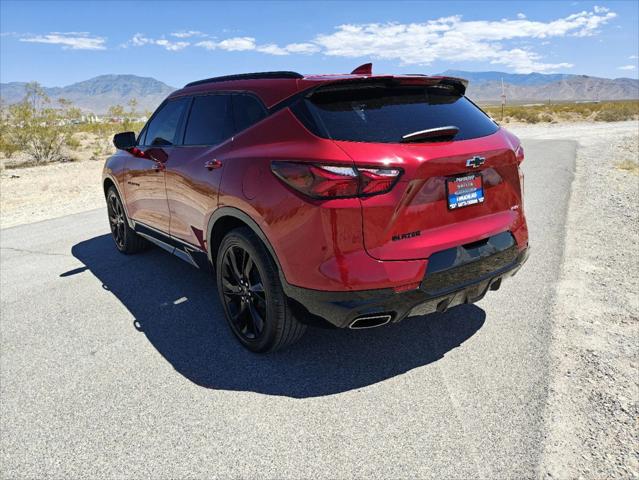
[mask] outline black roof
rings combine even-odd
[[[270,72],[261,72],[240,74],[214,77],[197,81],[191,82],[184,86],[187,87],[204,84],[211,83],[228,81],[241,80],[264,79],[299,79],[304,77],[297,72],[287,71],[272,71]]]

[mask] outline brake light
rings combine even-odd
[[[520,144],[516,150],[515,153],[517,162],[520,164],[524,161],[525,156],[524,155],[524,150],[522,145]]]
[[[401,170],[392,168],[358,168],[354,167],[281,161],[273,161],[271,167],[273,173],[291,187],[310,197],[322,199],[366,196],[384,193],[390,191],[401,174]]]

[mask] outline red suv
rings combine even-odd
[[[480,300],[488,290],[498,290],[503,279],[516,273],[527,257],[528,235],[523,206],[522,146],[516,137],[497,125],[464,95],[467,82],[457,78],[416,75],[372,75],[369,63],[346,75],[302,75],[292,72],[269,72],[216,77],[191,83],[170,95],[158,108],[136,139],[133,132],[120,133],[113,139],[118,150],[105,164],[103,182],[112,234],[117,248],[124,253],[138,252],[151,242],[199,268],[214,267],[219,296],[232,331],[246,348],[256,352],[274,351],[300,338],[309,323],[356,329],[370,328]]]

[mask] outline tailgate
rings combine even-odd
[[[509,136],[501,130],[492,135],[464,141],[411,144],[356,144],[352,142],[337,142],[354,160],[356,164],[390,164],[402,167],[404,172],[399,182],[390,193],[361,199],[363,232],[366,250],[373,257],[382,260],[400,260],[428,258],[432,253],[452,247],[476,241],[500,232],[513,229],[522,214],[518,166]],[[483,195],[477,194],[478,199],[465,206],[461,201],[451,210],[447,189],[447,179],[460,178],[462,182],[469,179],[483,184]],[[467,161],[477,157],[481,160],[471,162]]]

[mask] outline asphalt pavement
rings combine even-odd
[[[576,145],[573,141],[525,141],[526,207],[531,237],[531,258],[519,273],[476,305],[462,306],[443,314],[414,319],[377,329],[358,331],[310,329],[300,343],[269,356],[248,353],[234,340],[224,320],[212,277],[157,249],[133,256],[119,255],[110,239],[105,208],[0,231],[0,475],[4,478],[175,478],[179,477],[306,478],[527,478],[535,475],[544,439],[542,416],[547,395],[552,305],[563,253],[566,214],[574,168]]]

